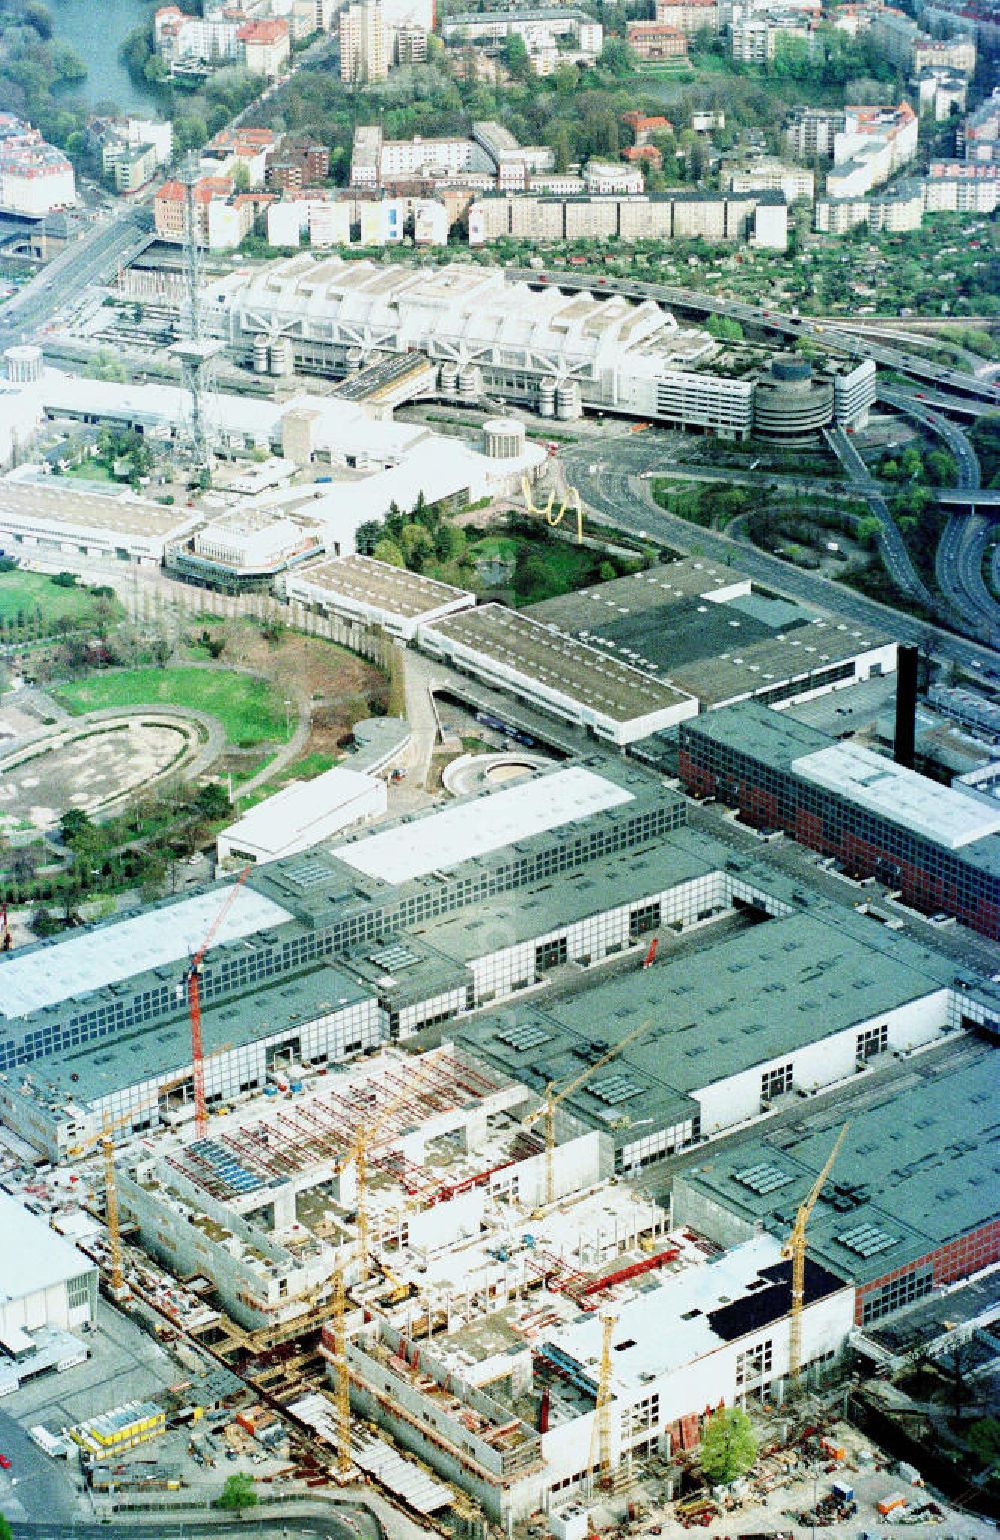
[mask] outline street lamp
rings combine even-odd
[[[290,708],[293,702],[287,698],[284,700],[286,727],[286,742],[290,737]]]

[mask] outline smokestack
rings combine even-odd
[[[913,769],[915,754],[915,718],[917,698],[917,675],[918,653],[916,646],[900,645],[897,650],[897,680],[894,749],[895,763]]]

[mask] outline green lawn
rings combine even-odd
[[[85,587],[65,588],[55,585],[48,576],[19,570],[0,573],[0,623],[16,623],[20,615],[21,623],[32,622],[36,612],[41,611],[43,631],[49,629],[58,622],[65,619],[84,625],[92,612],[95,600]]]
[[[71,467],[63,472],[63,478],[76,479],[95,482],[111,482],[119,484],[103,462],[93,458],[86,458],[77,465]]]
[[[149,668],[109,671],[61,686],[52,693],[66,709],[75,714],[107,708],[165,704],[199,710],[215,716],[222,724],[231,743],[247,748],[265,741],[283,742],[286,738],[286,716],[282,697],[267,681],[231,670],[212,670],[181,666],[167,669]]]

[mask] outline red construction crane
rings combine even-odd
[[[199,949],[193,957],[186,977],[191,1030],[192,1059],[196,1133],[198,1138],[204,1137],[207,1132],[208,1117],[205,1094],[204,1063],[200,1002],[199,979],[202,962],[222,923],[236,899],[239,890],[252,868],[252,863],[244,867],[227,894]]]
[[[650,968],[654,964],[657,953],[658,943],[658,937],[654,937],[642,964],[643,970]]]

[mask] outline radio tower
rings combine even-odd
[[[181,174],[185,192],[185,211],[183,248],[184,296],[181,315],[183,337],[171,346],[170,352],[180,360],[183,384],[190,398],[189,414],[185,427],[188,452],[194,471],[211,471],[212,448],[206,413],[206,398],[210,390],[211,366],[221,347],[221,343],[204,337],[201,308],[201,259],[196,220],[195,188],[198,180],[198,167],[195,157],[190,155]]]

